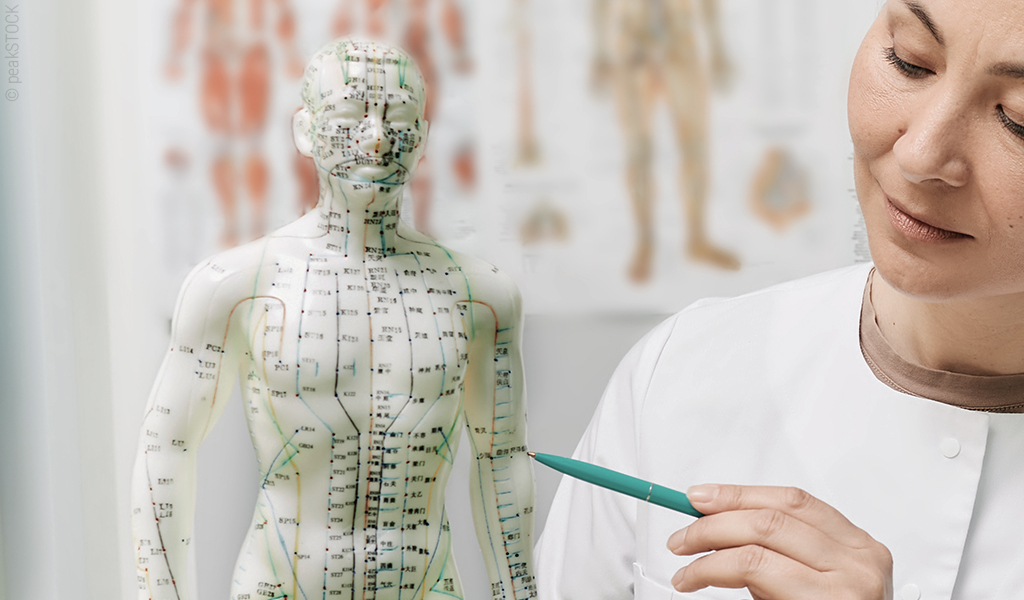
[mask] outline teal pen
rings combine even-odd
[[[684,493],[596,465],[576,460],[548,454],[529,452],[527,454],[542,464],[562,473],[589,483],[676,511],[700,518],[705,515],[694,508]]]

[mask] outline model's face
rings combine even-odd
[[[864,40],[855,61],[850,82],[849,119],[855,151],[855,180],[873,257],[880,274],[899,291],[922,300],[972,299],[1024,292],[1024,2],[1014,0],[889,0]]]
[[[406,56],[366,43],[356,43],[338,58],[330,57],[322,62],[323,72],[319,80],[320,89],[314,91],[320,99],[319,108],[313,116],[313,155],[319,167],[342,179],[400,185],[407,181],[421,154],[425,138],[427,125],[423,118],[423,95],[418,74],[408,65]]]

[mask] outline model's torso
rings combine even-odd
[[[274,15],[267,13],[270,8],[268,0],[207,0],[205,14],[203,15],[204,41],[206,48],[216,54],[229,56],[258,44],[264,44],[271,41],[267,18]]]
[[[235,310],[246,354],[240,369],[243,397],[262,478],[253,524],[240,556],[231,598],[298,597],[420,598],[431,588],[455,592],[458,585],[449,561],[450,543],[443,502],[444,487],[461,432],[462,388],[468,362],[471,312],[482,308],[469,300],[469,281],[454,260],[436,247],[413,245],[388,254],[345,255],[338,251],[294,251],[297,243],[283,242],[279,253],[271,243],[254,282],[254,300],[240,303]]]
[[[689,34],[694,25],[694,12],[691,0],[615,0],[610,3],[607,22],[612,28],[620,44],[628,41],[648,45],[672,44],[669,33],[675,31]]]

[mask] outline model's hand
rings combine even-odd
[[[689,489],[688,495],[693,507],[707,515],[669,537],[668,548],[677,555],[689,555],[713,551],[677,572],[672,585],[680,592],[692,592],[706,587],[747,588],[755,600],[795,600],[829,598],[856,600],[892,600],[892,557],[887,548],[850,522],[834,508],[798,488],[719,485],[700,485]]]
[[[464,50],[459,50],[454,59],[454,67],[455,71],[461,74],[467,74],[473,71],[474,67],[474,63],[468,52]]]
[[[331,29],[333,37],[342,37],[351,33],[352,25],[352,21],[348,12],[342,9],[339,9],[332,19]]]
[[[611,77],[612,66],[608,58],[602,56],[594,59],[591,65],[590,82],[592,90],[596,93],[602,93],[606,91]]]
[[[286,67],[288,76],[294,80],[303,76],[305,68],[303,61],[297,55],[293,55],[288,58],[287,67]]]
[[[722,48],[712,48],[711,52],[710,61],[711,78],[713,87],[720,92],[725,93],[731,90],[733,81],[735,77],[735,68]]]
[[[181,79],[183,75],[183,69],[179,60],[170,60],[165,64],[164,71],[165,78],[171,81],[177,81]]]

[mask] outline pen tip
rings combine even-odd
[[[528,456],[532,457],[531,458],[535,457],[536,453],[532,452],[527,452]]]

